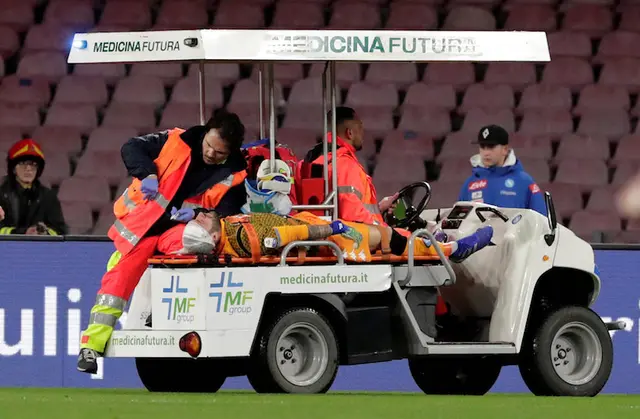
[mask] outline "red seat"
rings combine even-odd
[[[380,110],[386,110],[390,112],[399,105],[398,93],[394,85],[390,84],[386,84],[378,85],[366,82],[358,82],[351,85],[347,94],[345,101],[345,105],[355,108],[357,111],[362,112],[364,108]]]
[[[58,0],[49,3],[45,11],[44,20],[44,24],[56,24],[72,28],[78,31],[87,29],[94,25],[94,11],[92,7],[92,2],[88,0]]]
[[[595,62],[601,62],[605,59],[610,58],[640,58],[640,34],[632,32],[622,31],[615,31],[605,34],[601,39],[597,53],[594,58]]]
[[[117,103],[144,106],[148,106],[156,108],[161,106],[166,102],[165,90],[161,79],[147,76],[129,76],[120,80],[117,85],[112,99],[112,103]]]
[[[610,140],[616,141],[621,137],[630,132],[631,127],[627,111],[621,110],[594,111],[590,110],[583,113],[577,128],[576,132],[582,134],[599,136],[603,136]]]
[[[136,63],[132,65],[130,75],[137,77],[146,77],[155,78],[160,79],[164,86],[173,86],[178,80],[182,78],[182,67],[181,63],[158,63],[154,62],[152,63]]]
[[[440,84],[451,85],[458,91],[464,90],[467,87],[475,82],[475,75],[473,65],[467,62],[434,62],[427,65],[423,79],[426,84]]]
[[[500,85],[504,84],[509,85],[515,90],[519,91],[523,89],[527,86],[536,83],[535,67],[532,63],[520,62],[511,63],[509,62],[489,62],[484,79],[484,83],[488,85]]]
[[[341,89],[348,89],[352,83],[359,82],[361,79],[361,67],[359,63],[355,62],[338,62],[335,67],[336,68],[335,75],[336,85]],[[324,69],[324,63],[315,62],[311,66],[308,77],[322,77]]]
[[[410,133],[397,130],[388,133],[384,138],[379,154],[385,159],[396,161],[403,161],[404,156],[410,155],[419,157],[424,160],[431,160],[434,156],[434,147],[432,138],[424,135],[415,135]]]
[[[58,83],[60,79],[66,75],[67,71],[67,66],[65,54],[58,52],[35,52],[37,53],[28,54],[22,57],[19,62],[16,74],[23,78],[40,79],[52,84]]]
[[[75,64],[73,73],[74,75],[96,77],[103,79],[108,86],[114,86],[117,82],[117,81],[126,76],[126,72],[125,65],[121,63],[107,63],[103,64]]]
[[[631,161],[640,162],[640,135],[636,134],[629,134],[622,137],[619,141],[614,155],[612,159],[612,163],[620,164],[620,162]]]
[[[20,42],[17,34],[15,30],[8,26],[0,26],[0,62],[7,59],[11,57],[19,50],[20,46]]]
[[[106,4],[101,16],[100,25],[120,26],[124,30],[142,30],[150,28],[152,20],[150,8],[148,2],[142,1],[118,0],[108,0]]]
[[[442,29],[452,31],[473,31],[496,30],[496,20],[490,11],[479,7],[471,6],[457,6],[452,8],[445,18]]]
[[[428,4],[412,3],[403,3],[393,2],[390,4],[389,17],[385,26],[386,29],[395,30],[430,30],[437,29],[438,25],[438,17],[434,7]]]
[[[542,84],[558,86],[566,86],[570,88],[572,92],[577,92],[585,86],[594,82],[594,74],[591,66],[586,60],[575,57],[559,57],[546,64],[543,73],[541,82]]]
[[[217,29],[255,29],[265,27],[263,10],[264,6],[258,3],[240,3],[236,0],[222,0],[219,5],[215,13],[213,27]]]
[[[605,160],[609,158],[609,144],[607,140],[602,137],[573,134],[566,134],[560,139],[557,153],[555,158],[558,162],[564,159],[572,159],[578,157],[586,159],[598,159]]]
[[[579,99],[573,111],[575,115],[582,115],[586,113],[597,111],[614,111],[623,110],[628,111],[630,107],[630,99],[626,89],[620,86],[615,86],[599,84],[592,84],[586,86],[581,90]]]
[[[34,18],[34,4],[27,1],[2,1],[0,5],[2,9],[2,13],[0,13],[0,25],[7,26],[18,32],[25,32],[33,24]]]
[[[207,63],[205,66],[205,85],[210,80],[215,83],[219,83],[223,86],[226,87],[231,85],[240,79],[240,71],[238,63]],[[188,77],[194,77],[198,78],[199,70],[199,64],[194,63],[189,66]]]
[[[322,109],[322,82],[321,78],[315,77],[311,77],[297,81],[291,88],[287,104],[287,109],[305,109],[309,112],[321,115]],[[336,90],[336,100],[338,106],[342,103],[341,90]]]
[[[551,56],[553,60],[559,57],[568,57],[589,58],[592,53],[592,49],[590,37],[585,33],[565,31],[557,31],[559,32],[548,33],[547,38]]]
[[[61,52],[68,53],[70,40],[73,38],[74,30],[68,27],[52,24],[36,24],[30,28],[26,36],[23,48],[21,53],[25,54],[39,52]]]
[[[76,104],[91,105],[95,107],[102,107],[106,105],[108,101],[108,93],[106,84],[103,79],[95,77],[72,75],[63,77],[57,87],[54,99],[55,104]]]
[[[49,127],[58,127],[75,129],[82,134],[88,135],[98,124],[97,116],[95,107],[91,105],[63,104],[54,103],[48,112],[45,121],[44,126]]]
[[[322,136],[324,131],[324,120],[320,113],[311,113],[307,107],[292,107],[287,111],[282,124],[282,128],[301,130],[305,130],[310,133],[317,136]],[[331,126],[329,123],[328,128],[329,132],[331,132]],[[367,129],[365,125],[365,130]]]
[[[481,127],[490,124],[495,124],[501,126],[509,132],[515,131],[515,121],[513,111],[510,109],[489,109],[473,108],[467,112],[462,125],[461,131],[473,132],[476,136]]]
[[[509,144],[515,151],[517,157],[521,157],[543,159],[550,159],[552,154],[551,138],[546,136],[526,135],[520,132],[510,134]]]
[[[124,143],[129,139],[138,135],[138,133],[136,129],[129,127],[110,127],[100,126],[92,131],[89,137],[86,148],[86,152],[101,151],[119,151]]]
[[[608,210],[610,211],[602,212],[578,211],[571,217],[571,221],[569,227],[575,234],[584,237],[592,237],[597,238],[597,233],[616,232],[621,229],[621,221],[615,212]]]
[[[4,78],[0,83],[0,102],[36,105],[41,107],[47,105],[51,98],[50,87],[46,81],[39,79],[34,80],[28,79],[22,79],[15,75],[11,75]]]
[[[107,235],[109,230],[113,224],[115,220],[115,216],[113,212],[113,205],[106,205],[99,213],[98,218],[92,231],[92,235]]]
[[[292,128],[280,128],[276,133],[276,139],[278,143],[285,144],[290,147],[299,160],[304,158],[311,148],[315,146],[318,138],[316,134],[313,130]]]
[[[381,159],[377,162],[372,179],[375,185],[377,180],[382,179],[389,181],[405,182],[406,184],[426,179],[426,172],[424,160],[419,157],[414,155],[415,156],[405,156],[401,165],[398,165],[397,162],[389,159]]]
[[[139,132],[152,132],[156,127],[156,119],[153,108],[143,107],[133,104],[123,104],[113,103],[108,106],[105,112],[102,125],[112,127],[129,127],[134,128]]]
[[[82,140],[80,131],[71,127],[43,126],[39,126],[32,132],[32,138],[42,146],[46,156],[47,154],[47,149],[55,150],[56,153],[63,153],[72,158],[79,154],[82,148]]]
[[[91,210],[91,206],[87,203],[79,201],[75,201],[73,202],[61,202],[61,207],[64,218],[69,230],[68,233],[72,235],[82,235],[89,234],[93,226],[93,216]]]
[[[51,147],[45,148],[43,145],[43,150],[46,157],[46,170],[43,171],[41,178],[42,181],[50,185],[58,185],[65,179],[71,175],[69,158],[67,153],[55,151],[55,148]]]
[[[111,201],[109,186],[106,179],[101,177],[81,177],[73,176],[64,180],[61,184],[58,193],[58,197],[61,203],[87,203],[93,210],[99,211],[103,206]]]
[[[536,182],[544,183],[550,181],[550,171],[547,159],[543,158],[535,157],[527,157],[517,156],[522,165],[527,172]]]
[[[449,159],[445,159],[441,161],[441,167],[438,179],[440,181],[453,182],[457,182],[460,188],[465,180],[472,174],[472,167],[468,158],[451,158]]]
[[[32,132],[36,127],[40,125],[40,118],[37,105],[29,104],[17,104],[1,103],[0,101],[0,126],[3,130],[5,127],[14,128],[18,128],[23,132]]]
[[[200,1],[192,0],[188,1],[180,0],[164,0],[161,5],[157,15],[156,22],[153,28],[155,30],[177,30],[198,29],[208,27],[209,21],[205,1]]]
[[[618,231],[616,232],[611,232],[606,235],[607,239],[607,243],[632,244],[637,244],[640,240],[640,231]]]
[[[405,110],[413,108],[425,111],[432,109],[451,111],[456,108],[456,94],[452,85],[435,85],[419,82],[413,84],[408,87],[404,101],[401,107]]]
[[[515,110],[517,114],[522,115],[528,111],[552,110],[565,111],[569,111],[572,106],[572,101],[571,92],[569,88],[565,86],[559,86],[538,84],[534,84],[526,87],[523,92],[518,106]]]
[[[466,158],[468,159],[472,156],[478,153],[478,145],[471,142],[471,141],[476,139],[476,135],[469,132],[457,131],[448,134],[445,138],[442,148],[438,157],[439,160],[454,159],[462,159]]]
[[[542,190],[551,192],[556,213],[560,218],[568,218],[576,212],[583,209],[583,201],[582,192],[578,186],[571,184],[553,182],[555,183],[543,183],[539,185]]]
[[[554,10],[550,5],[544,4],[523,4],[521,5],[513,5],[509,10],[509,14],[504,27],[505,30],[538,31],[552,32],[557,28],[556,18],[556,14]]]
[[[436,110],[425,112],[421,110],[409,109],[404,111],[400,119],[397,129],[400,130],[413,132],[433,137],[442,137],[451,130],[451,123],[448,111]]]
[[[614,186],[619,186],[625,183],[632,177],[636,175],[640,169],[640,161],[635,159],[632,160],[616,162],[615,170],[611,184]]]
[[[316,29],[324,27],[324,14],[323,5],[319,3],[309,2],[281,1],[277,3],[273,20],[270,29]]]
[[[452,208],[453,206],[458,200],[461,190],[463,179],[461,182],[449,181],[445,178],[444,180],[434,181],[430,181],[428,182],[431,188],[432,195],[427,205],[427,209]],[[470,171],[466,174],[471,175]],[[441,175],[440,179],[443,179]]]
[[[632,58],[617,58],[619,59],[605,60],[599,79],[599,84],[615,86],[621,86],[628,90],[631,93],[636,93],[640,92],[640,59]]]
[[[463,97],[462,103],[458,110],[463,114],[467,113],[471,108],[481,108],[491,110],[496,110],[513,108],[515,104],[513,89],[508,85],[488,85],[481,83],[472,85],[467,88]]]
[[[399,63],[394,62],[386,63],[375,62],[370,64],[364,80],[374,84],[385,84],[389,83],[394,85],[401,90],[406,90],[408,86],[417,81],[418,77],[417,69],[414,63]]]
[[[572,4],[567,7],[563,21],[563,29],[574,32],[584,33],[593,38],[600,37],[613,29],[613,14],[607,7],[599,4]]]
[[[161,119],[158,125],[158,130],[171,129],[177,127],[181,127],[185,129],[192,126],[200,124],[200,108],[199,104],[189,103],[169,102],[163,111]],[[214,107],[208,104],[205,106],[205,124],[209,117],[213,111]]]
[[[393,131],[394,127],[393,116],[391,112],[383,109],[370,109],[365,107],[358,110],[358,115],[362,121],[366,131],[366,135],[371,138],[384,138],[388,132]],[[369,149],[375,153],[374,148]]]
[[[301,63],[273,63],[274,79],[285,88],[290,87],[296,82],[304,78],[303,67]],[[259,81],[259,67],[254,65],[251,77],[257,84]]]
[[[194,76],[189,76],[179,80],[174,87],[172,93],[171,98],[169,103],[188,104],[194,104],[198,105],[200,102],[200,98],[199,94],[200,90],[199,81],[198,77]],[[207,81],[205,84],[205,102],[208,107],[218,108],[222,106],[224,102],[222,85],[217,80],[213,79]]]
[[[333,4],[333,9],[330,21],[326,29],[353,29],[362,30],[379,28],[381,25],[380,15],[377,5],[372,4],[365,2],[338,2]]]
[[[239,112],[240,110],[255,113],[259,108],[259,83],[250,79],[240,79],[235,85],[228,105],[228,109],[235,109],[234,112]],[[274,90],[276,108],[282,106],[285,104],[283,97],[281,85],[275,81]]]
[[[522,121],[519,130],[520,133],[527,135],[545,135],[554,137],[558,137],[568,133],[573,132],[573,122],[572,117],[569,111],[551,110],[540,110],[538,111],[533,110],[524,112]]]
[[[636,4],[627,6],[620,10],[620,22],[617,29],[624,31],[638,32],[639,28],[637,23],[640,19],[640,4]]]
[[[596,187],[608,184],[608,170],[604,160],[586,159],[576,158],[574,159],[565,159],[559,164],[554,182],[561,182],[568,183],[580,186],[583,191],[588,191]]]
[[[94,177],[98,177],[107,181],[110,186],[117,186],[123,179],[127,177],[127,171],[122,161],[120,150],[111,150],[109,151],[85,151],[78,161],[74,176],[87,178]]]
[[[615,202],[614,189],[609,186],[594,189],[591,193],[586,207],[585,209],[592,212],[609,211],[611,210],[612,202]]]

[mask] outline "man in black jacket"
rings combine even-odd
[[[7,156],[8,173],[0,186],[0,207],[5,216],[0,221],[0,234],[57,235],[67,234],[68,229],[63,216],[60,203],[55,193],[40,183],[39,179],[43,172],[45,164],[44,154],[39,145],[30,139],[24,139],[16,143],[11,147]]]

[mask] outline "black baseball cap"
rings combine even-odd
[[[496,125],[488,125],[483,127],[479,130],[478,135],[477,141],[473,141],[472,144],[489,145],[507,145],[509,141],[509,135],[507,131],[500,126]]]

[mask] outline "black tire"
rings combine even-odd
[[[309,308],[295,308],[286,311],[274,321],[270,323],[259,332],[259,337],[251,357],[251,365],[247,375],[250,383],[257,393],[291,393],[314,394],[327,392],[335,380],[339,363],[339,347],[337,338],[333,328],[328,320],[317,311]],[[278,364],[291,366],[296,362],[302,362],[305,351],[317,350],[316,358],[322,359],[320,364],[315,364],[312,359],[310,366],[318,371],[306,383],[296,382],[296,377],[285,377]],[[278,341],[294,327],[307,332],[293,333],[301,339],[298,344],[292,344],[293,348],[278,347]],[[327,361],[324,366],[322,361]],[[302,342],[307,339],[307,343]]]
[[[214,359],[203,358],[199,359],[181,358],[136,358],[136,366],[140,380],[147,390],[151,392],[180,392],[215,393],[220,389],[226,380],[226,376],[220,368],[220,364]]]
[[[483,395],[490,391],[497,380],[502,366],[498,361],[492,358],[469,357],[461,358],[457,357],[443,358],[434,358],[425,357],[421,358],[412,358],[408,360],[410,372],[416,384],[425,394],[442,395]]]
[[[531,338],[523,342],[519,364],[519,368],[524,381],[532,393],[541,396],[558,396],[591,397],[597,395],[608,381],[613,366],[613,346],[607,327],[598,315],[588,308],[577,306],[560,308],[547,317],[536,330],[531,331]],[[584,359],[585,352],[593,359],[586,359],[584,365],[579,361]],[[562,369],[559,373],[555,365]]]

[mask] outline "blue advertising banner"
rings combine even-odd
[[[73,387],[140,388],[141,384],[137,376],[133,359],[106,359],[98,375],[92,376],[77,372],[75,368],[81,330],[85,328],[105,266],[113,248],[111,242],[47,241],[1,241],[0,280],[0,387]],[[602,274],[603,288],[595,309],[602,317],[627,321],[628,329],[613,333],[615,356],[613,373],[604,393],[640,393],[640,329],[638,325],[640,317],[640,281],[637,277],[640,270],[640,252],[632,250],[596,250],[596,261]],[[346,367],[341,368],[332,390],[387,391],[419,391],[410,376],[405,360],[385,363]],[[504,369],[492,392],[528,392],[515,366]],[[251,389],[245,378],[229,378],[224,387],[228,389]]]

